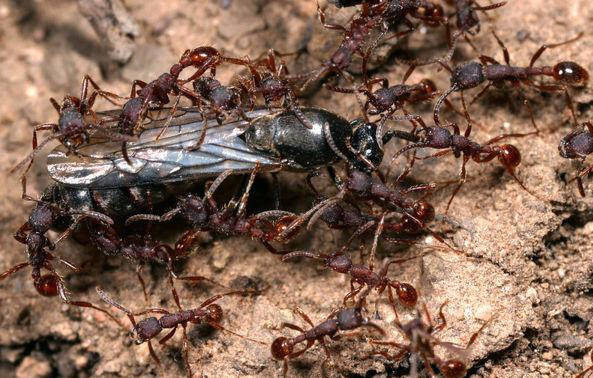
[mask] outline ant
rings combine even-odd
[[[516,86],[522,84],[546,91],[554,91],[563,90],[568,97],[567,86],[577,87],[585,84],[588,80],[589,75],[585,69],[576,63],[569,61],[562,61],[553,66],[533,66],[546,49],[558,47],[575,41],[582,37],[582,33],[570,40],[554,44],[544,44],[533,54],[528,67],[518,67],[510,65],[510,55],[504,44],[497,35],[492,32],[503,52],[506,65],[498,63],[494,58],[487,56],[480,56],[480,63],[474,62],[468,62],[458,66],[453,71],[446,63],[438,62],[444,67],[451,72],[451,85],[436,101],[433,114],[436,125],[441,126],[439,111],[446,98],[452,93],[474,88],[487,81],[489,83],[471,100],[470,105],[476,100],[491,86],[502,87],[506,80]],[[543,85],[533,83],[530,78],[543,75],[552,77],[558,85],[547,84]]]
[[[394,355],[384,351],[379,351],[374,353],[393,361],[401,361],[406,355],[415,354],[419,355],[422,359],[431,376],[436,376],[436,375],[431,365],[436,365],[441,374],[447,378],[459,378],[464,377],[467,371],[467,364],[457,358],[443,360],[436,355],[434,349],[436,345],[457,352],[466,352],[475,341],[479,335],[489,323],[489,321],[483,324],[479,330],[471,336],[465,348],[461,349],[454,344],[449,342],[444,342],[436,339],[434,335],[446,327],[447,323],[443,313],[443,309],[447,302],[444,302],[439,309],[439,316],[440,322],[434,325],[425,303],[424,306],[424,312],[426,316],[426,323],[418,311],[417,317],[405,324],[401,324],[396,316],[395,324],[409,342],[409,345],[391,341],[370,340],[370,344],[392,346],[402,351]],[[416,359],[412,362],[413,370],[417,372]]]
[[[179,311],[174,314],[163,308],[152,308],[138,312],[133,312],[114,300],[105,292],[100,288],[96,286],[96,290],[101,300],[125,313],[128,317],[133,327],[133,333],[136,344],[141,344],[147,342],[150,354],[157,364],[160,365],[160,361],[157,356],[152,345],[151,340],[156,337],[165,329],[171,329],[171,331],[159,340],[159,344],[164,345],[167,341],[173,337],[178,327],[181,326],[183,333],[183,348],[185,352],[185,363],[189,378],[193,377],[192,371],[189,361],[189,342],[186,329],[188,323],[199,324],[207,324],[214,328],[224,331],[248,340],[263,344],[264,343],[233,332],[224,328],[220,323],[223,316],[223,311],[219,304],[213,303],[223,297],[231,295],[240,294],[245,295],[246,291],[233,291],[221,294],[215,295],[202,302],[198,307],[186,310],[182,310],[177,292],[173,291],[174,300]],[[145,315],[150,313],[163,314],[160,318],[152,317],[145,318],[138,322],[135,321],[135,316]]]
[[[314,324],[309,317],[300,308],[295,308],[294,312],[300,316],[312,328],[305,330],[297,325],[289,323],[282,323],[282,328],[289,328],[300,332],[300,335],[290,338],[281,336],[275,339],[271,346],[271,353],[274,358],[278,360],[283,360],[283,376],[286,377],[288,366],[288,360],[298,357],[304,353],[312,347],[316,341],[320,343],[324,349],[326,354],[326,359],[331,357],[325,342],[326,335],[334,341],[343,335],[336,334],[340,331],[349,331],[364,326],[371,327],[378,331],[381,335],[385,334],[384,330],[377,325],[371,322],[362,315],[362,299],[355,307],[349,308],[345,308],[332,312],[324,321],[317,325]],[[295,346],[303,342],[307,342],[303,349],[296,351],[294,350]]]
[[[507,1],[505,1],[485,6],[481,6],[474,0],[446,0],[447,4],[454,5],[456,10],[454,15],[457,19],[456,23],[457,29],[457,34],[463,34],[466,41],[476,50],[476,49],[472,42],[471,42],[466,34],[475,35],[480,32],[480,21],[477,15],[477,11],[487,12],[487,11],[496,9],[506,5]],[[449,34],[449,25],[447,22],[447,29]]]
[[[252,82],[247,84],[247,90],[252,95],[261,94],[268,109],[272,109],[272,104],[282,100],[284,104],[280,105],[293,112],[302,124],[310,130],[313,126],[300,110],[296,95],[291,87],[292,83],[295,79],[289,77],[285,62],[280,59],[280,63],[276,65],[276,57],[277,53],[272,49],[270,49],[266,58],[248,66],[252,77]],[[264,66],[266,70],[262,74],[256,69],[260,66]]]
[[[284,242],[295,235],[298,230],[296,226],[286,232],[287,225],[295,222],[299,217],[292,213],[278,210],[269,211],[246,217],[245,213],[250,191],[259,168],[259,163],[252,171],[242,196],[238,202],[232,202],[219,209],[213,198],[214,193],[226,178],[236,172],[232,170],[225,171],[216,178],[205,193],[204,198],[189,194],[179,199],[177,207],[160,216],[149,214],[140,214],[129,217],[126,221],[127,225],[137,221],[152,221],[163,222],[171,220],[178,215],[191,225],[191,229],[183,234],[176,243],[174,251],[178,254],[186,254],[201,231],[210,231],[227,236],[238,236],[245,235],[258,240],[269,250],[273,253],[279,253],[268,241],[280,241]],[[267,221],[267,217],[280,217],[276,222]]]
[[[301,88],[307,88],[309,84],[331,72],[335,72],[344,77],[344,70],[350,66],[354,54],[358,53],[364,58],[366,54],[363,50],[366,37],[376,28],[381,26],[382,30],[381,34],[372,45],[376,45],[381,37],[386,33],[388,28],[394,28],[399,24],[403,22],[409,26],[409,30],[396,33],[392,38],[403,36],[417,29],[405,16],[409,15],[430,26],[438,25],[444,18],[444,12],[441,6],[424,0],[388,1],[374,0],[372,1],[362,2],[362,8],[359,17],[354,18],[347,28],[341,25],[326,23],[326,17],[324,12],[317,3],[317,13],[323,27],[332,30],[338,30],[344,32],[344,37],[339,46],[329,59],[324,62],[320,68],[298,77],[309,77]],[[358,5],[358,1],[343,5],[345,6]]]
[[[467,128],[462,136],[458,124],[452,123],[453,134],[446,128],[439,126],[428,127],[422,122],[422,126],[419,132],[424,134],[419,141],[408,145],[397,151],[391,162],[395,161],[403,152],[420,148],[431,148],[443,150],[422,158],[413,157],[417,159],[427,159],[435,157],[439,157],[452,152],[456,158],[462,157],[462,164],[457,185],[447,204],[445,213],[447,213],[454,198],[466,180],[466,164],[470,159],[478,163],[485,163],[497,158],[501,164],[519,185],[527,192],[537,198],[540,198],[530,191],[515,174],[515,168],[521,163],[521,155],[518,149],[511,144],[493,145],[501,140],[512,137],[523,137],[539,133],[536,131],[528,133],[503,134],[493,138],[481,145],[469,138],[472,130],[472,121],[467,110],[463,96],[462,101],[467,124]],[[531,118],[534,127],[537,131],[532,112]]]
[[[60,296],[65,303],[72,303],[67,298],[63,280],[52,266],[50,261],[56,259],[73,270],[80,271],[75,265],[62,258],[53,255],[50,251],[54,250],[56,245],[70,235],[81,221],[86,218],[108,224],[113,224],[112,219],[103,214],[87,210],[64,210],[53,204],[46,198],[36,199],[26,194],[26,182],[23,177],[22,182],[23,190],[22,199],[36,203],[31,212],[27,221],[15,232],[14,237],[18,242],[25,245],[28,261],[17,264],[0,275],[0,280],[28,266],[32,268],[32,277],[34,286],[38,293],[44,296]],[[71,216],[76,216],[66,231],[59,236],[56,242],[52,242],[45,234],[62,220]],[[41,275],[42,268],[48,270],[50,274]]]
[[[561,157],[569,159],[579,159],[583,161],[583,163],[587,156],[593,154],[593,124],[590,120],[577,126],[579,128],[571,132],[562,138],[558,146],[559,152]],[[585,197],[585,192],[582,181],[582,177],[587,175],[593,171],[593,165],[583,168],[578,172],[576,177],[571,180],[571,182],[576,179],[579,191],[582,197]]]
[[[175,95],[176,99],[172,108],[173,115],[182,95],[194,103],[200,101],[195,93],[187,89],[183,85],[200,77],[209,69],[214,77],[216,67],[224,62],[240,65],[247,65],[248,61],[224,56],[215,48],[208,46],[202,46],[192,50],[186,50],[177,63],[173,65],[168,73],[164,73],[156,79],[148,83],[138,80],[133,81],[130,99],[123,105],[122,112],[119,117],[118,127],[121,133],[131,135],[136,134],[150,106],[155,107],[162,107],[170,102],[169,93]],[[184,69],[191,66],[198,69],[188,79],[178,80],[179,76]],[[137,93],[136,87],[141,88]],[[125,142],[123,148],[125,152]]]
[[[102,133],[114,140],[124,141],[133,140],[129,136],[113,133],[101,127],[103,123],[110,120],[109,116],[97,121],[95,112],[92,109],[98,94],[117,106],[117,104],[109,97],[116,96],[108,92],[102,91],[89,75],[85,75],[82,82],[80,97],[66,95],[63,100],[61,106],[54,98],[50,98],[51,103],[58,113],[59,116],[58,123],[45,123],[37,125],[33,128],[32,147],[32,152],[9,171],[13,174],[27,164],[27,166],[22,175],[24,177],[32,165],[35,155],[50,141],[57,139],[66,147],[69,153],[76,153],[76,149],[90,140],[89,131],[92,130]],[[52,133],[42,141],[38,143],[37,133],[49,129]],[[94,119],[94,123],[86,122],[85,117],[91,115]],[[88,90],[89,84],[94,88],[90,95]]]
[[[355,89],[337,87],[325,85],[328,89],[341,93],[355,93],[359,92],[365,94],[367,100],[363,106],[363,113],[367,118],[367,115],[381,115],[380,127],[377,133],[381,136],[381,129],[384,124],[397,110],[402,109],[405,103],[412,104],[424,101],[433,98],[437,90],[436,86],[432,80],[428,79],[423,79],[419,83],[410,85],[404,84],[397,84],[389,87],[389,81],[384,78],[376,78],[365,82],[364,84]],[[372,92],[372,86],[378,83],[382,84],[380,88]],[[374,109],[368,110],[369,105],[373,105]]]

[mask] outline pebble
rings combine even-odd
[[[22,361],[16,371],[16,378],[40,378],[47,377],[51,374],[52,370],[50,365],[48,361],[43,359],[39,359],[35,357],[31,356],[26,356]]]

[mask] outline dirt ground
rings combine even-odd
[[[498,377],[569,377],[590,365],[589,352],[593,346],[593,243],[593,181],[585,179],[588,197],[581,199],[574,185],[566,185],[578,167],[558,155],[558,140],[573,127],[562,94],[544,94],[528,89],[522,91],[532,103],[540,135],[512,140],[523,156],[516,174],[539,199],[526,192],[497,164],[468,164],[469,178],[450,209],[449,216],[464,227],[458,229],[438,221],[430,227],[446,233],[446,239],[465,252],[465,256],[440,251],[392,268],[389,277],[414,284],[434,317],[443,303],[447,325],[438,338],[463,345],[485,322],[490,321],[467,354],[471,376]],[[123,3],[138,26],[133,57],[126,65],[114,64],[88,22],[80,15],[75,1],[0,0],[0,141],[4,194],[0,198],[0,272],[26,259],[23,246],[12,238],[14,231],[23,224],[32,205],[22,200],[18,177],[7,172],[30,151],[31,125],[57,121],[57,115],[47,98],[79,93],[82,76],[89,73],[104,89],[127,96],[132,79],[150,80],[170,67],[185,49],[210,44],[233,56],[259,56],[272,47],[282,52],[306,51],[296,59],[286,56],[291,72],[303,72],[325,58],[339,43],[340,33],[322,29],[315,16],[315,0],[235,0],[227,10],[216,0],[151,2],[127,0]],[[202,326],[189,325],[190,361],[195,374],[206,376],[280,376],[282,363],[272,359],[268,347],[275,337],[296,333],[279,327],[283,321],[306,326],[292,310],[296,305],[318,323],[339,306],[350,285],[345,276],[323,269],[319,263],[306,260],[283,263],[258,243],[240,238],[220,239],[205,234],[198,251],[179,268],[186,275],[205,275],[233,288],[253,284],[265,290],[255,298],[226,297],[218,302],[224,310],[223,327],[267,343],[262,345]],[[38,296],[32,285],[28,269],[0,282],[0,375],[4,377],[184,376],[181,331],[164,346],[155,345],[161,368],[152,361],[145,345],[135,345],[127,333],[99,312],[66,306],[57,299]],[[590,1],[514,0],[484,18],[481,33],[472,39],[479,53],[463,42],[454,57],[456,63],[484,54],[502,61],[502,53],[488,30],[494,29],[510,50],[512,62],[524,66],[541,44],[566,40],[584,31],[578,42],[545,52],[538,63],[551,64],[561,60],[574,60],[592,72],[593,6]],[[71,240],[58,247],[58,254],[86,268],[76,275],[59,265],[74,298],[100,304],[95,287],[100,286],[128,308],[136,310],[157,306],[175,310],[164,268],[154,265],[143,272],[149,285],[150,303],[145,303],[133,264],[123,259],[108,258]],[[324,363],[325,353],[319,345],[289,363],[289,376],[399,376],[409,374],[409,361],[398,364],[379,357],[370,358],[369,331],[328,343],[332,358]],[[492,89],[471,107],[472,118],[478,123],[471,135],[481,142],[502,133],[531,131],[529,113],[514,89]],[[396,58],[402,56],[433,56],[445,53],[443,29],[423,29],[405,40],[377,50],[386,57],[374,74],[398,83],[406,69]],[[283,205],[305,211],[313,201],[300,173],[280,174]],[[351,119],[361,115],[355,97],[321,90],[301,103],[324,107]],[[456,176],[461,162],[451,156],[418,164],[412,175],[418,181],[446,181]],[[319,227],[289,247],[331,252],[345,240],[344,234]],[[183,306],[188,309],[221,290],[213,285],[186,286],[178,284]],[[386,339],[403,341],[384,296],[380,298],[376,323],[386,331]],[[42,152],[28,178],[29,192],[37,196],[49,182],[43,158],[49,148]],[[593,90],[590,86],[571,92],[581,121],[592,118]],[[430,77],[442,91],[449,85],[447,72],[430,65],[416,70],[408,82]],[[421,249],[417,247],[402,251],[391,244],[382,243],[379,257],[413,255]],[[439,213],[444,211],[451,187],[429,196]],[[225,84],[237,73],[236,67],[223,66],[216,75]],[[352,12],[329,7],[328,19],[346,21]],[[270,177],[261,178],[255,202],[264,203]],[[397,308],[403,322],[412,318],[416,310]],[[413,108],[430,119],[430,105]],[[385,165],[399,144],[389,147]],[[453,357],[446,349],[437,351],[442,358]],[[445,117],[463,122],[451,112],[443,111]],[[174,242],[173,231],[164,235]],[[124,314],[115,313],[127,324]],[[320,177],[319,186],[329,180]]]

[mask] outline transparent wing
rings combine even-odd
[[[94,140],[78,149],[76,154],[67,154],[67,149],[61,145],[55,148],[49,155],[47,161],[47,168],[51,178],[67,186],[91,188],[112,188],[188,180],[204,177],[213,177],[231,168],[239,173],[250,172],[258,162],[263,170],[275,170],[280,168],[280,161],[265,155],[251,148],[239,137],[248,125],[247,121],[239,120],[219,125],[214,119],[208,119],[204,141],[198,150],[191,150],[198,140],[205,125],[202,115],[196,109],[188,108],[177,112],[171,123],[157,141],[157,136],[161,132],[169,113],[164,109],[158,113],[151,112],[151,120],[135,142],[127,142],[127,150],[131,165],[123,158],[121,142],[102,140]],[[252,119],[271,113],[267,110],[256,110],[246,114]]]

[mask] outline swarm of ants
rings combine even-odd
[[[324,368],[335,368],[334,344],[357,345],[358,358],[398,367],[412,376],[464,377],[473,365],[471,350],[496,322],[496,315],[481,320],[463,344],[440,337],[447,324],[447,297],[439,303],[427,303],[421,287],[401,277],[402,265],[413,265],[428,255],[455,258],[469,254],[442,230],[467,227],[465,222],[448,214],[457,196],[464,188],[474,164],[498,164],[519,188],[541,204],[550,204],[546,195],[529,188],[521,171],[522,152],[512,141],[542,136],[527,90],[561,97],[572,117],[572,129],[558,141],[558,159],[569,159],[579,166],[567,175],[568,190],[574,185],[582,198],[589,194],[588,176],[593,172],[593,122],[579,120],[571,97],[588,83],[589,75],[581,63],[564,60],[545,66],[540,59],[547,50],[579,43],[582,33],[541,45],[528,61],[514,66],[504,41],[484,23],[502,7],[512,7],[505,1],[485,5],[473,0],[330,0],[326,5],[316,4],[317,17],[324,30],[341,38],[318,66],[298,70],[280,45],[239,58],[207,45],[188,48],[165,72],[149,81],[133,80],[128,94],[116,94],[85,74],[78,97],[66,93],[61,103],[51,98],[59,119],[33,126],[31,152],[11,170],[22,184],[22,198],[34,203],[29,217],[13,236],[24,248],[26,259],[0,274],[2,281],[30,267],[32,286],[39,294],[71,306],[101,312],[131,334],[136,344],[146,344],[154,364],[160,369],[162,357],[152,343],[165,344],[181,329],[184,368],[189,377],[194,376],[189,324],[205,324],[218,331],[216,338],[238,337],[250,345],[265,346],[280,375],[289,376],[305,353],[317,353]],[[273,338],[249,334],[238,325],[225,323],[234,311],[243,311],[247,295],[256,301],[275,285],[236,289],[225,274],[212,278],[200,272],[183,273],[182,264],[193,258],[207,232],[215,239],[232,238],[252,240],[278,264],[291,264],[291,269],[315,265],[345,279],[342,292],[322,293],[333,306],[325,319],[313,319],[295,303],[298,324],[277,319]],[[103,257],[121,256],[132,263],[146,306],[134,309],[117,298],[116,288],[96,285],[96,296],[79,301],[68,287],[68,281],[56,262],[81,275],[85,269],[60,256],[60,247],[66,239],[83,240]],[[516,93],[529,113],[529,127],[483,139],[474,136],[486,120],[473,118],[470,107],[493,87]],[[390,41],[404,41],[426,29],[442,35],[446,52],[425,59],[395,59],[407,68],[397,84],[380,74],[390,67],[370,68],[380,46]],[[47,169],[52,182],[37,199],[27,193],[27,175],[42,148],[56,139],[59,143],[48,156]],[[300,175],[312,199],[306,211],[297,210],[283,199],[277,174]],[[168,290],[176,308],[151,307],[152,282],[147,284],[143,268],[157,264],[166,270]],[[350,119],[329,109],[304,105],[312,91],[357,103],[357,117]],[[444,181],[415,174],[434,158],[459,167],[459,174]],[[207,282],[217,292],[208,298],[180,298],[177,285]],[[476,49],[473,40],[478,33],[487,34],[501,50],[504,63]],[[339,230],[340,240],[320,246],[303,246],[303,241],[320,230]],[[407,82],[418,67],[449,78],[449,88],[438,88],[433,76]],[[454,60],[453,56],[462,43],[477,51],[476,59]],[[329,13],[351,10],[352,16],[344,25],[332,22]],[[237,77],[226,83],[216,76],[221,68],[237,70]],[[271,196],[254,183],[263,176],[271,178]],[[232,296],[241,297],[241,305],[225,307],[219,303]],[[448,199],[442,207],[431,198],[443,192]],[[429,106],[431,117],[423,117],[416,109]],[[360,74],[351,74],[351,67],[360,62]],[[255,197],[265,205],[249,206]],[[131,324],[127,325],[119,319],[124,314]]]

